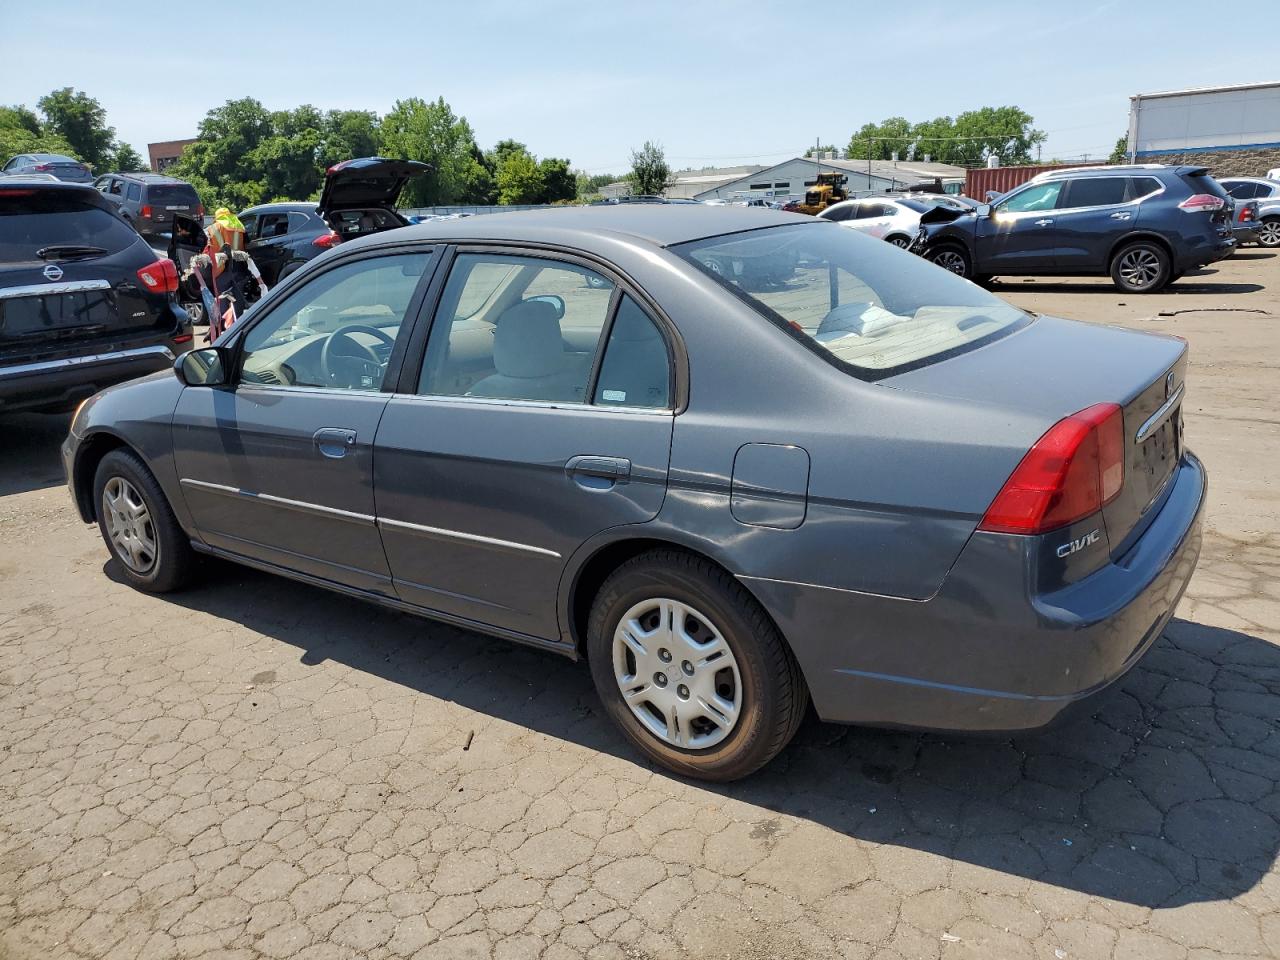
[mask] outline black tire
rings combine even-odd
[[[973,266],[972,259],[969,253],[962,245],[954,243],[941,243],[926,250],[925,258],[936,265],[966,279],[973,279]]]
[[[280,271],[277,278],[277,283],[281,282],[300,269],[305,265],[305,261],[296,261],[286,264]]]
[[[1273,248],[1280,247],[1280,217],[1274,216],[1262,217],[1259,233],[1258,245],[1265,248]]]
[[[1168,284],[1173,273],[1170,256],[1163,247],[1152,241],[1139,240],[1122,246],[1113,256],[1109,272],[1116,287],[1123,292],[1137,294],[1157,292]]]
[[[809,694],[797,662],[767,613],[735,579],[705,559],[676,550],[658,550],[637,556],[617,569],[601,587],[592,604],[587,637],[587,650],[595,687],[607,713],[637,749],[655,763],[678,774],[707,781],[726,782],[745,777],[773,759],[794,736],[804,718]],[[660,738],[639,721],[627,704],[614,674],[613,637],[623,616],[635,606],[655,598],[672,599],[692,607],[718,630],[731,652],[740,676],[740,706],[736,722],[722,741],[702,749],[676,747]]]
[[[178,523],[166,498],[155,478],[137,455],[127,449],[114,449],[104,456],[95,473],[93,487],[95,508],[101,534],[124,579],[131,585],[146,592],[163,593],[179,589],[189,582],[193,573],[196,559],[189,538]],[[113,539],[104,494],[108,484],[121,479],[137,493],[146,509],[146,514],[154,550],[150,564],[141,564],[129,559]]]
[[[902,234],[898,234],[885,237],[885,241],[891,244],[902,249],[908,249],[913,242],[912,238]]]

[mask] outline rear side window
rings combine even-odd
[[[139,201],[141,194],[141,188],[139,184],[135,183],[129,183],[127,197],[131,201]]]
[[[653,321],[630,296],[623,295],[606,346],[594,396],[594,403],[605,406],[666,409],[670,406],[670,366],[665,340]]]
[[[1231,196],[1237,199],[1253,199],[1259,196],[1261,185],[1246,181],[1228,184],[1224,184],[1224,187]]]
[[[1160,180],[1154,177],[1133,177],[1131,187],[1131,199],[1140,199],[1155,193],[1161,190],[1163,185]]]
[[[856,207],[850,205],[829,208],[828,210],[822,211],[822,218],[836,222],[841,222],[850,218],[851,214],[855,213]]]
[[[1067,208],[1077,208],[1120,204],[1125,202],[1128,185],[1128,177],[1099,177],[1095,178],[1082,178],[1071,181],[1065,203]]]
[[[0,188],[0,261],[34,260],[38,250],[49,245],[80,244],[101,247],[111,254],[125,249],[139,240],[137,233],[116,216],[65,191],[11,190]]]

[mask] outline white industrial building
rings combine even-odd
[[[1159,160],[1165,162],[1196,162],[1191,154],[1225,154],[1237,152],[1274,152],[1280,149],[1280,82],[1189,89],[1132,96],[1128,137],[1129,154],[1137,160]]]
[[[819,172],[838,172],[848,175],[846,189],[851,193],[877,192],[903,188],[927,179],[964,179],[965,168],[946,164],[911,161],[847,160],[797,157],[767,168],[763,168],[707,188],[692,195],[697,200],[756,198],[778,199],[803,196],[806,190],[815,184]]]
[[[692,198],[705,191],[763,169],[760,165],[725,168],[709,168],[674,171],[663,194],[669,198]],[[606,199],[613,199],[629,195],[631,191],[631,183],[625,179],[601,186],[599,193]]]

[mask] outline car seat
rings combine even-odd
[[[581,401],[584,388],[582,378],[569,369],[556,307],[546,301],[526,300],[511,306],[499,316],[495,326],[493,357],[495,373],[480,380],[468,392],[468,396],[516,399]]]

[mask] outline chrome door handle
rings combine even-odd
[[[1036,225],[1041,226],[1049,225],[1055,222],[1051,219],[1041,219],[1036,221],[1035,220]]]
[[[1110,215],[1110,218],[1116,220],[1127,220],[1131,218],[1131,214],[1126,212],[1117,212]]]
[[[349,450],[355,447],[357,435],[354,430],[342,428],[323,428],[313,433],[313,443],[321,455],[328,458],[336,459],[343,458]]]

